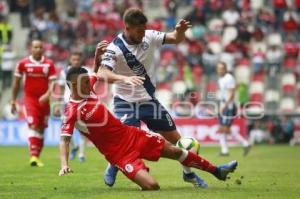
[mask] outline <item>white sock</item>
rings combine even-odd
[[[244,146],[242,147],[246,147],[250,145],[249,144],[248,141],[244,138],[236,131],[232,131],[231,133],[234,138]]]
[[[179,162],[183,162],[186,158],[188,155],[188,151],[184,149],[182,149],[182,154],[179,158],[178,160]]]
[[[192,171],[190,167],[187,167],[182,165],[183,171],[185,174],[189,174],[193,172]]]
[[[225,154],[229,153],[229,150],[227,142],[227,134],[222,132],[221,131],[219,140],[221,148],[221,153]]]
[[[86,137],[84,137],[84,136],[80,134],[79,149],[79,157],[84,157],[86,144],[87,142]]]

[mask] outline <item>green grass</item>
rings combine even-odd
[[[76,159],[70,163],[75,173],[68,176],[58,177],[59,165],[58,149],[53,147],[46,147],[42,154],[42,159],[45,164],[44,168],[31,168],[28,164],[28,154],[27,147],[0,147],[0,198],[22,198],[40,199],[53,198],[108,198],[132,199],[139,198],[181,198],[204,198],[213,199],[215,198],[226,199],[234,198],[243,199],[247,198],[276,199],[300,198],[300,151],[299,147],[280,146],[259,146],[254,148],[246,158],[242,157],[242,151],[238,148],[231,148],[231,157],[218,157],[218,148],[201,148],[201,154],[216,164],[227,162],[236,158],[239,162],[238,168],[228,181],[224,182],[218,181],[212,175],[199,171],[198,173],[206,180],[210,188],[206,190],[193,188],[190,184],[183,182],[181,174],[181,170],[177,162],[169,160],[162,159],[157,163],[146,162],[151,169],[151,173],[158,181],[161,187],[161,191],[145,192],[139,191],[138,187],[119,173],[117,181],[113,188],[106,187],[103,182],[102,176],[106,163],[94,148],[90,147],[87,150],[87,161],[81,165]],[[236,183],[237,179],[241,179],[241,184]]]

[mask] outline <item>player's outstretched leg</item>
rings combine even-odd
[[[192,171],[190,167],[185,167],[187,166],[182,165],[183,169],[183,180],[194,185],[194,187],[199,188],[208,188],[208,186],[204,180],[202,178]],[[174,131],[167,131],[161,132],[161,134],[164,138],[170,142],[175,145],[176,143],[181,137],[178,131],[176,130],[172,130]]]
[[[104,180],[105,184],[109,186],[110,187],[112,187],[114,185],[116,178],[118,170],[118,168],[114,166],[109,163],[105,171],[104,176]]]
[[[206,171],[212,174],[217,178],[221,180],[225,181],[228,174],[235,171],[235,170],[237,166],[237,161],[233,161],[227,164],[216,166],[200,156],[189,151],[184,150],[170,144],[170,143],[166,142],[164,148],[163,148],[161,153],[161,157],[164,157],[172,159],[177,160],[182,164],[185,166],[191,167]]]
[[[147,190],[156,190],[160,189],[160,187],[156,180],[144,169],[142,169],[137,172],[132,180],[141,187],[141,189],[146,191]]]
[[[232,172],[234,172],[234,171],[236,168],[238,164],[236,160],[232,161],[226,164],[218,166],[216,171],[213,175],[220,180],[221,180],[225,181],[228,174]]]

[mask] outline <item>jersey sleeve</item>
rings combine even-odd
[[[118,53],[116,48],[112,42],[111,44],[108,45],[110,46],[108,46],[106,51],[102,57],[101,61],[101,65],[103,65],[108,67],[112,69],[114,69],[116,65],[117,61]]]
[[[18,77],[21,77],[25,71],[24,68],[24,63],[20,61],[17,65],[15,71],[14,75]]]
[[[63,122],[61,128],[61,136],[72,136],[76,120],[76,111],[69,105],[71,104],[67,104],[66,108],[65,109],[64,117]]]
[[[151,38],[151,41],[155,46],[160,47],[164,44],[165,40],[166,34],[165,32],[162,32],[154,30],[148,30],[150,38]]]
[[[56,72],[55,67],[53,62],[51,61],[49,69],[49,75],[48,73],[49,76],[50,81],[51,80],[56,78]]]

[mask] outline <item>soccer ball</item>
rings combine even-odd
[[[182,137],[181,139],[177,141],[176,146],[180,148],[185,149],[192,152],[196,154],[199,154],[200,146],[200,145],[196,139],[191,137]]]

